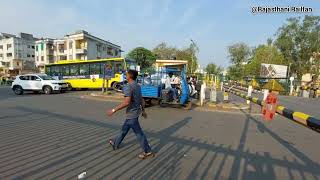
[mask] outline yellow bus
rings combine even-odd
[[[45,73],[57,79],[63,80],[67,82],[71,88],[79,89],[96,88],[102,88],[103,81],[103,77],[105,73],[105,67],[111,66],[113,75],[115,75],[108,82],[108,87],[115,87],[116,84],[122,81],[121,77],[123,72],[129,69],[135,69],[136,65],[135,61],[125,58],[112,58],[108,59],[88,60],[65,60],[59,61],[55,63],[46,65],[45,68]]]

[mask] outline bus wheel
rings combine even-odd
[[[70,83],[67,83],[68,87],[67,90],[69,91],[73,90],[72,91],[76,90],[75,87],[74,89]]]
[[[122,85],[120,83],[114,82],[111,84],[113,90],[121,92],[119,91],[122,91]]]

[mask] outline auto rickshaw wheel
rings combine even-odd
[[[160,107],[164,107],[163,108],[168,106],[166,105],[168,104],[164,103],[161,99],[159,103]]]
[[[150,103],[152,104],[150,105],[159,105],[160,103],[161,102],[157,99],[151,99]]]
[[[189,101],[185,104],[184,109],[187,110],[191,110],[192,106],[192,103],[193,102]]]

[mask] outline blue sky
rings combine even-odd
[[[141,46],[151,49],[161,42],[166,42],[170,45],[175,46],[180,48],[189,46],[191,37],[198,44],[200,51],[198,55],[200,63],[203,66],[211,62],[227,67],[229,63],[227,50],[227,46],[233,43],[240,42],[244,42],[253,47],[266,42],[267,38],[274,37],[275,32],[285,21],[288,17],[301,16],[305,14],[296,14],[292,13],[284,14],[261,14],[255,15],[251,14],[251,7],[259,5],[268,6],[291,6],[289,5],[313,7],[313,11],[312,15],[320,15],[320,0],[116,0],[57,0],[53,1],[45,0],[0,0],[0,32],[16,33],[21,32],[33,33],[37,37],[45,37],[58,38],[82,28],[92,34],[120,45],[125,52],[125,54],[134,47]]]

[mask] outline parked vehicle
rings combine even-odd
[[[26,91],[31,91],[35,93],[43,92],[46,94],[50,94],[53,92],[63,92],[67,90],[69,85],[65,82],[61,80],[56,80],[50,76],[49,76],[45,74],[27,74],[25,75],[18,75],[14,81],[12,83],[11,87],[15,94],[20,95],[21,95]]]

